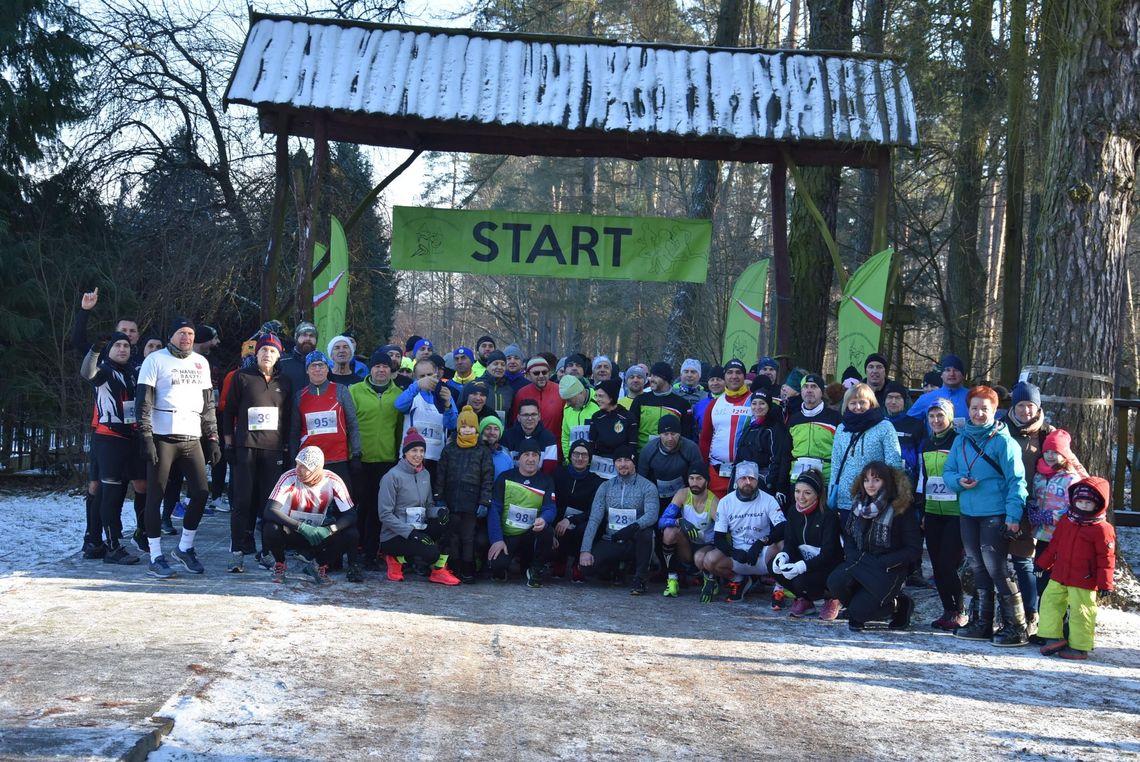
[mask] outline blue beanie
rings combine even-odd
[[[941,367],[944,370],[948,368],[952,368],[956,369],[960,372],[964,373],[964,363],[957,355],[949,354],[942,358]]]
[[[1036,385],[1023,381],[1015,384],[1011,391],[1011,405],[1016,406],[1019,402],[1028,401],[1034,403],[1037,407],[1041,407],[1041,395],[1040,390]]]

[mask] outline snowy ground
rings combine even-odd
[[[173,729],[151,759],[230,761],[398,758],[770,758],[869,759],[932,758],[1105,759],[1140,758],[1140,615],[1102,609],[1093,659],[1083,664],[1042,657],[1030,648],[1001,650],[931,632],[934,592],[920,591],[918,626],[911,632],[850,634],[844,625],[792,620],[770,610],[767,599],[702,606],[688,589],[679,600],[630,597],[624,589],[552,583],[535,592],[515,583],[445,589],[414,578],[397,585],[372,574],[366,584],[315,590],[299,582],[274,586],[262,572],[238,576],[221,573],[229,517],[206,518],[197,543],[208,574],[159,583],[146,577],[141,567],[115,567],[75,557],[83,527],[80,497],[27,493],[0,497],[0,759],[114,759],[155,726],[152,717],[173,718]],[[1140,530],[1121,530],[1122,542],[1140,562]]]

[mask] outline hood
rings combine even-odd
[[[1100,496],[1101,504],[1096,516],[1103,516],[1106,512],[1109,503],[1111,491],[1110,486],[1107,480],[1101,477],[1091,476],[1080,480],[1069,487],[1068,492],[1070,505],[1072,505],[1076,491],[1083,491],[1091,487]]]
[[[891,504],[896,515],[901,515],[911,508],[913,501],[913,488],[909,478],[904,471],[891,467],[898,493]],[[850,493],[852,498],[858,497],[861,485],[859,479],[855,479],[850,488]]]

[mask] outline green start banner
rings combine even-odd
[[[339,220],[335,217],[330,217],[330,247],[316,242],[314,249],[312,277],[313,283],[313,314],[319,337],[329,338],[341,334],[346,328],[346,312],[349,288],[348,270],[349,260],[346,236]]]
[[[868,355],[879,351],[881,333],[893,254],[893,249],[887,249],[869,258],[854,274],[847,283],[838,311],[837,378],[849,365],[861,371],[865,360]]]
[[[760,330],[763,324],[766,293],[770,260],[765,259],[751,265],[743,271],[736,281],[728,308],[723,349],[722,365],[734,358],[740,359],[749,365],[752,357],[764,354],[758,350]]]
[[[393,269],[543,277],[701,283],[706,280],[711,236],[711,220],[648,218],[439,209],[397,206],[393,210],[393,232],[391,262]]]

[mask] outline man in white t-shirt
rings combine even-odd
[[[172,465],[177,463],[189,483],[189,503],[183,522],[182,537],[172,554],[190,573],[201,574],[205,572],[194,551],[194,539],[208,496],[205,462],[215,464],[221,459],[209,363],[203,356],[193,351],[195,335],[193,324],[184,318],[176,318],[171,325],[167,347],[152,353],[145,358],[139,371],[136,389],[136,414],[143,457],[146,464],[148,485],[145,521],[151,559],[147,573],[163,580],[175,574],[162,552],[160,505]]]

